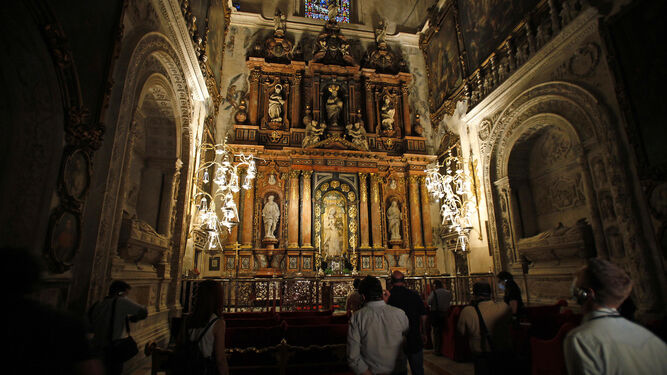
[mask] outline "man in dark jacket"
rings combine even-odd
[[[399,271],[394,271],[391,278],[392,284],[391,294],[386,304],[397,307],[403,310],[407,316],[409,321],[409,329],[406,340],[405,351],[410,367],[412,374],[417,375],[424,375],[423,356],[423,345],[426,338],[425,325],[427,317],[427,311],[423,302],[418,293],[405,287],[404,275]]]

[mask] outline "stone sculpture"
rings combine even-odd
[[[282,89],[282,85],[278,84],[274,86],[274,91],[269,97],[269,101],[268,112],[270,121],[275,122],[282,122],[282,115],[284,100],[281,93]]]
[[[263,218],[264,222],[265,234],[265,238],[275,238],[274,233],[278,223],[280,215],[280,210],[278,205],[274,201],[274,195],[267,196],[267,201],[264,206],[262,213]]]
[[[401,240],[400,227],[400,218],[401,214],[396,199],[391,204],[391,205],[387,212],[388,227],[390,235],[390,240],[394,241],[395,240]]]

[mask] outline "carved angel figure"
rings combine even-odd
[[[381,121],[383,130],[387,131],[391,131],[393,130],[395,110],[391,99],[389,95],[385,95],[383,104],[381,107]]]
[[[306,134],[302,142],[302,147],[308,147],[317,143],[320,141],[327,126],[323,123],[318,126],[318,121],[312,120],[306,127]]]
[[[328,89],[330,94],[326,102],[326,106],[328,125],[333,127],[337,127],[340,120],[340,115],[342,111],[343,105],[343,101],[338,97],[338,93],[340,86],[336,85],[331,85]]]
[[[368,141],[366,137],[366,133],[363,122],[360,117],[354,124],[348,124],[346,127],[347,134],[350,138],[352,143],[358,146],[364,150],[369,150]]]
[[[270,95],[268,100],[269,104],[268,109],[268,114],[271,121],[278,122],[282,122],[282,115],[284,100],[281,93],[282,89],[282,85],[278,84],[274,88],[274,92]]]

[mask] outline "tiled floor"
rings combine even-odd
[[[473,364],[470,362],[463,363],[454,361],[448,358],[436,356],[428,349],[424,354],[424,359],[425,375],[470,375],[474,374]]]
[[[474,371],[472,363],[461,363],[453,361],[448,358],[435,356],[430,350],[426,350],[424,354],[425,375],[470,375],[474,374]],[[135,371],[130,375],[150,375],[151,371],[150,364],[144,367]]]

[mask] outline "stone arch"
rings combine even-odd
[[[193,83],[188,81],[186,74],[186,64],[166,36],[157,32],[144,32],[140,30],[126,37],[115,69],[114,80],[121,83],[118,90],[112,96],[112,103],[108,112],[111,116],[107,121],[114,124],[109,154],[109,166],[105,177],[106,189],[102,203],[99,230],[96,240],[88,305],[101,297],[111,276],[111,259],[119,242],[121,226],[125,187],[130,163],[135,119],[139,105],[147,94],[146,89],[150,87],[162,87],[169,96],[175,124],[175,143],[178,154],[174,165],[173,186],[176,191],[172,195],[179,201],[172,203],[172,207],[184,205],[188,198],[188,182],[181,183],[180,165],[189,166],[193,140],[190,131],[194,109],[193,96]],[[168,267],[157,267],[158,275],[165,275],[165,271],[170,272],[168,264],[179,265],[180,257],[175,264],[171,255],[181,253],[180,248],[173,252],[171,247],[161,259]],[[180,246],[186,242],[180,238],[171,237],[171,243]],[[175,236],[184,237],[183,223],[180,223],[180,231],[175,232]],[[174,229],[183,216],[168,225]],[[189,134],[187,146],[184,142],[183,134]],[[185,210],[177,210],[175,212],[184,215]]]
[[[517,244],[522,234],[516,227],[517,215],[516,201],[513,201],[510,183],[512,153],[520,149],[521,144],[550,129],[556,129],[571,138],[576,161],[576,168],[580,168],[582,188],[589,214],[587,218],[591,225],[598,253],[602,255],[606,254],[608,245],[605,236],[606,232],[617,230],[611,223],[602,223],[602,217],[599,209],[601,196],[611,192],[610,178],[606,175],[598,177],[593,172],[601,162],[603,170],[612,171],[614,155],[618,155],[618,146],[614,136],[615,130],[605,110],[591,93],[576,85],[564,82],[549,82],[532,87],[519,95],[501,112],[494,124],[487,141],[482,148],[486,193],[490,225],[494,248],[494,259],[498,268],[508,268],[520,261],[520,256],[517,251]],[[616,199],[615,205],[628,204]]]

